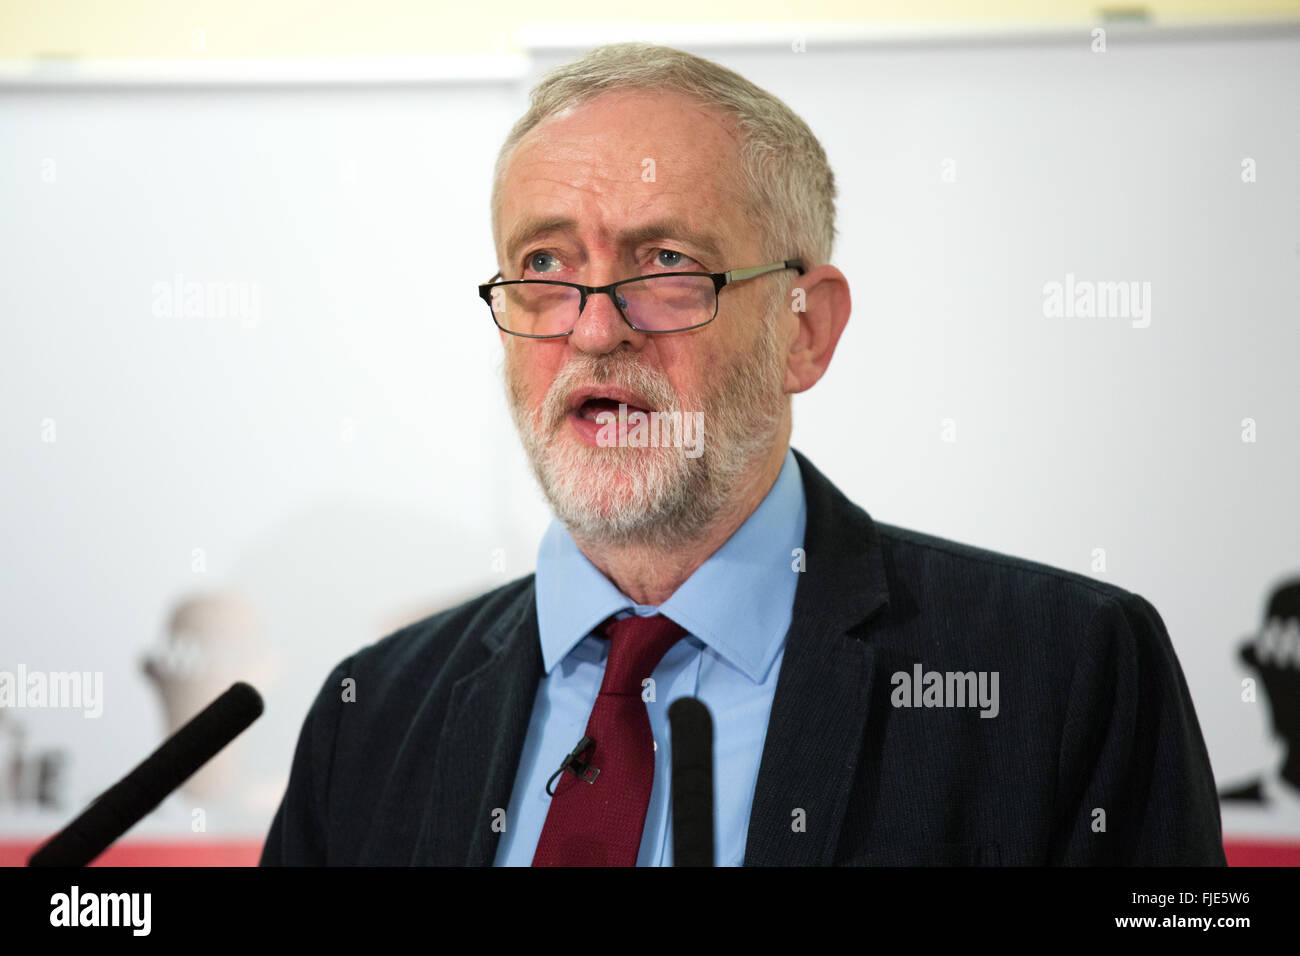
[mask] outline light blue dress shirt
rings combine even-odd
[[[800,469],[790,450],[770,492],[740,528],[660,606],[641,606],[620,592],[581,552],[566,529],[554,520],[541,541],[535,581],[540,639],[545,673],[538,689],[494,864],[530,866],[551,804],[545,790],[547,781],[583,735],[602,682],[608,641],[594,631],[604,620],[621,612],[667,615],[689,633],[668,652],[654,672],[655,700],[646,704],[656,745],[654,781],[637,862],[639,866],[672,866],[669,704],[681,696],[695,696],[706,704],[714,722],[715,864],[739,867],[743,862],[750,814],[766,731],[793,607],[806,522],[806,507]]]

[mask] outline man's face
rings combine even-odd
[[[513,416],[540,482],[558,517],[581,539],[612,544],[674,544],[696,536],[785,443],[789,407],[784,387],[786,326],[774,322],[789,282],[763,277],[723,288],[715,321],[692,331],[655,336],[633,331],[606,294],[589,297],[571,336],[554,339],[525,339],[502,333],[508,394]],[[763,264],[756,233],[745,214],[737,176],[740,160],[736,135],[721,114],[677,94],[616,92],[603,95],[566,114],[543,121],[519,142],[501,180],[498,254],[505,278],[557,279],[596,286],[645,274],[676,271],[717,272]],[[648,412],[681,412],[684,420],[703,422],[700,447],[608,447],[601,440],[597,417],[621,404]]]

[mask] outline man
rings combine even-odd
[[[851,311],[848,281],[829,261],[834,233],[834,178],[808,126],[775,98],[714,63],[661,47],[627,43],[598,49],[545,78],[500,153],[491,208],[500,275],[479,289],[500,331],[511,410],[539,481],[557,517],[540,546],[537,573],[389,635],[336,667],[305,720],[286,794],[263,851],[265,864],[663,865],[672,863],[667,706],[682,695],[701,698],[715,721],[716,862],[735,865],[925,864],[1224,864],[1214,783],[1188,691],[1160,617],[1142,597],[1065,572],[876,523],[790,447],[790,395],[812,387],[826,371]]]

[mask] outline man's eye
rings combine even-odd
[[[681,265],[686,261],[692,261],[682,253],[666,249],[661,249],[656,252],[655,265],[666,268],[675,268]]]
[[[545,252],[537,252],[529,255],[526,261],[526,267],[535,272],[542,272],[553,271],[548,264],[558,262],[552,254]]]

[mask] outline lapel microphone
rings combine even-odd
[[[596,740],[587,736],[583,736],[575,748],[565,757],[560,766],[547,782],[546,789],[548,796],[554,797],[554,786],[555,782],[565,770],[569,770],[580,779],[590,784],[594,782],[600,771],[588,762],[582,759],[582,755],[589,750],[595,750]]]

